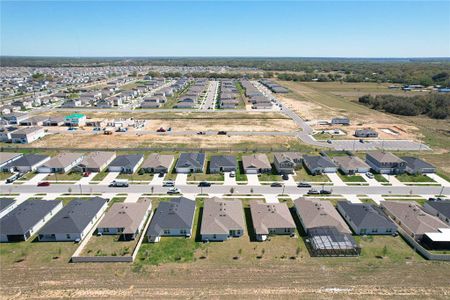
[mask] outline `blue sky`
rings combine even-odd
[[[1,19],[0,35],[1,55],[72,56],[286,56],[321,57],[450,57],[450,1],[429,2],[419,1],[297,1],[286,2],[252,1],[243,2],[237,1],[220,2],[216,1],[161,1],[52,1],[48,2],[34,1],[0,1]]]

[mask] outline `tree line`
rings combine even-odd
[[[409,97],[393,95],[376,95],[378,96],[365,95],[359,98],[358,102],[366,105],[373,109],[399,115],[411,116],[426,115],[435,119],[445,119],[449,116],[450,110],[450,95],[442,94],[429,94],[425,95],[420,95]]]

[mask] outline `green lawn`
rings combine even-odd
[[[337,172],[338,176],[345,182],[366,182],[362,176],[358,175],[345,175],[340,173],[342,172]]]
[[[330,182],[330,179],[325,175],[312,175],[307,172],[303,167],[302,169],[296,170],[296,174],[293,178],[297,181],[316,182]]]
[[[280,181],[282,180],[282,176],[273,172],[271,173],[267,173],[258,175],[259,181],[269,181],[271,182],[276,181]]]
[[[117,176],[117,179],[127,179],[131,181],[151,181],[153,178],[154,174],[152,173],[146,173],[138,174],[140,173],[128,174],[122,173]]]
[[[380,174],[374,174],[374,179],[378,181],[378,182],[385,183],[390,182]]]
[[[80,172],[67,172],[69,173],[59,174],[50,174],[43,180],[58,181],[77,181],[81,179],[82,177],[82,173]]]
[[[98,173],[93,177],[92,181],[100,181],[102,180],[107,176],[109,172],[105,171],[103,171]]]
[[[404,262],[405,260],[414,261],[421,260],[421,257],[413,251],[413,249],[399,236],[395,237],[391,236],[383,236],[356,236],[354,237],[356,241],[362,248],[360,259],[371,259],[383,261],[398,262]]]
[[[0,180],[5,180],[13,175],[11,174],[13,173],[6,172],[0,172]]]
[[[397,175],[396,177],[399,181],[404,182],[435,182],[433,179],[425,175],[412,175],[408,174],[404,173],[406,174]]]
[[[93,235],[88,242],[82,252],[80,256],[130,256],[138,241],[138,238],[134,240],[130,241],[119,241],[119,235],[103,235],[101,236]]]
[[[216,174],[198,173],[192,173],[188,175],[187,180],[188,181],[224,181],[224,175],[222,174]]]
[[[33,178],[35,176],[36,176],[37,173],[35,172],[29,172],[27,173],[21,178],[18,180],[29,180]]]

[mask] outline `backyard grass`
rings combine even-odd
[[[302,169],[296,170],[296,174],[294,177],[295,181],[318,182],[330,182],[330,179],[325,175],[312,175],[307,172],[303,167]]]
[[[354,237],[356,241],[361,247],[361,253],[360,260],[375,260],[395,262],[413,261],[422,260],[420,256],[414,252],[412,248],[399,236],[395,237],[391,236],[384,236],[381,235],[377,236],[356,236]]]
[[[138,241],[138,238],[132,241],[119,241],[119,235],[103,235],[101,236],[93,235],[88,242],[82,252],[80,256],[130,256]]]
[[[399,181],[404,182],[435,182],[433,179],[425,175],[412,175],[408,174],[404,173],[406,174],[397,175],[396,177]]]

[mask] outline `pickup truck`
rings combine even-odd
[[[109,186],[112,187],[128,187],[129,185],[128,180],[126,179],[115,179],[115,180],[111,182]]]

